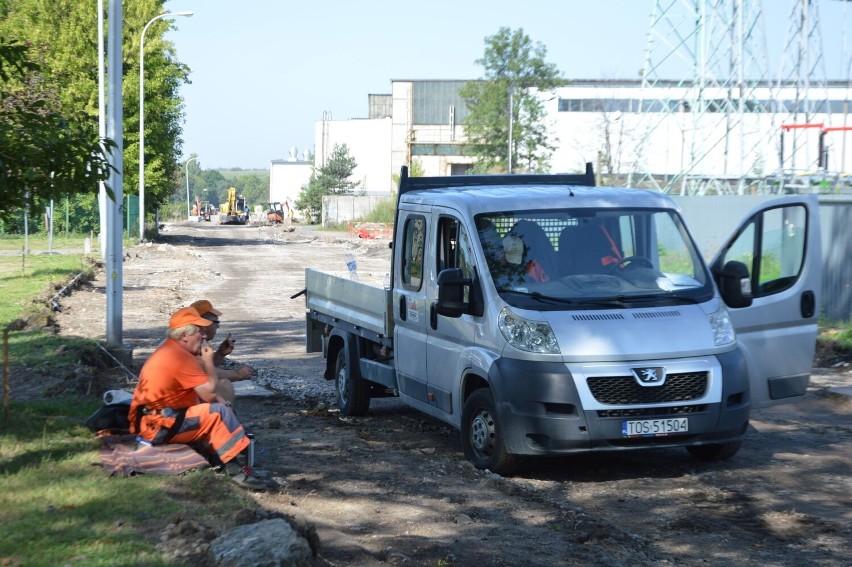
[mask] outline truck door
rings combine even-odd
[[[395,311],[394,340],[394,358],[401,398],[406,398],[417,407],[422,407],[415,402],[426,403],[426,339],[429,320],[426,290],[426,272],[424,268],[427,241],[428,217],[426,213],[407,210],[399,210],[398,224],[403,233],[398,245],[394,247],[394,294],[392,307]]]
[[[818,200],[816,196],[791,196],[766,202],[752,211],[736,232],[719,251],[711,266],[715,273],[729,260],[743,261],[748,267],[751,278],[753,304],[744,308],[728,308],[737,335],[738,342],[745,352],[751,383],[752,399],[755,404],[805,394],[815,353],[821,282],[821,254]]]
[[[471,314],[464,314],[457,318],[440,316],[430,310],[427,344],[427,400],[438,412],[439,417],[460,424],[460,417],[453,407],[461,407],[454,398],[458,394],[461,375],[465,365],[461,354],[474,343],[474,325]],[[430,305],[438,300],[438,292],[436,282],[440,271],[449,268],[460,268],[465,278],[475,279],[474,255],[469,235],[458,218],[445,214],[436,214],[436,234],[434,252],[429,270],[434,272],[434,277],[430,277],[430,288],[428,292]],[[464,301],[469,303],[471,290],[467,289]]]

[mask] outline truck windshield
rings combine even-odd
[[[646,306],[657,296],[661,302],[691,300],[702,301],[712,296],[713,288],[705,266],[676,211],[654,209],[606,209],[511,211],[476,215],[475,220],[484,261],[496,289],[511,303],[523,302],[526,297],[543,296],[567,301],[553,304],[594,306],[610,299],[628,307],[634,302]]]

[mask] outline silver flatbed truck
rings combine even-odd
[[[815,196],[782,196],[752,210],[708,266],[671,198],[647,190],[595,187],[591,165],[579,175],[518,175],[411,178],[402,169],[388,288],[308,269],[305,275],[307,350],[326,355],[325,378],[336,381],[338,407],[344,415],[364,415],[373,397],[392,396],[460,430],[464,455],[478,467],[509,474],[524,457],[681,446],[699,460],[729,459],[739,450],[753,405],[805,394],[814,352],[819,311],[820,253],[818,206]]]

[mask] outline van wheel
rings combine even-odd
[[[346,348],[339,350],[337,357],[335,374],[336,378],[336,392],[337,404],[343,416],[362,416],[366,414],[370,405],[369,386],[366,380],[353,378],[346,364]]]
[[[485,387],[473,392],[465,402],[462,413],[461,433],[464,456],[473,463],[476,468],[483,469],[488,469],[497,474],[506,475],[512,472],[517,468],[519,461],[517,457],[508,453],[498,420],[496,408],[491,391]]]
[[[734,456],[740,448],[741,442],[737,441],[728,443],[690,446],[686,447],[691,456],[699,460],[708,462],[725,460]]]

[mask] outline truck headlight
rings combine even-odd
[[[720,301],[720,307],[715,312],[708,314],[708,319],[714,334],[714,342],[716,346],[723,346],[731,344],[736,341],[736,336],[734,328],[731,322],[727,308]]]
[[[498,319],[498,326],[502,334],[508,343],[517,349],[529,352],[553,354],[558,354],[560,351],[556,337],[548,323],[528,320],[515,314],[507,308],[503,308]]]

